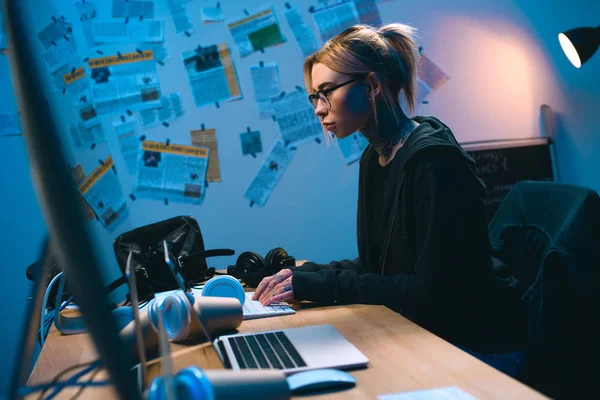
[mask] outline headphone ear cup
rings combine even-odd
[[[259,254],[251,252],[245,252],[240,254],[236,262],[236,269],[238,273],[236,277],[240,279],[250,287],[256,287],[260,282],[264,276],[264,272],[266,264],[264,259]]]
[[[266,268],[266,274],[271,275],[276,273],[280,271],[284,266],[284,260],[289,259],[288,253],[282,247],[278,247],[273,249],[268,252],[265,258]]]

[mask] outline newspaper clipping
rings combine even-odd
[[[114,171],[112,156],[109,156],[104,162],[91,173],[79,187],[79,189],[87,203],[92,209],[104,226],[111,232],[116,226],[125,219],[127,212],[126,201],[119,183]]]
[[[258,109],[260,119],[269,119],[274,115],[272,106],[271,99],[278,96],[281,92],[281,85],[278,67],[276,63],[262,63],[259,65],[249,66],[250,71],[254,87],[255,99]]]
[[[229,21],[227,25],[240,52],[241,57],[245,57],[256,51],[260,51],[274,45],[282,43],[286,41],[280,29],[276,14],[273,8],[264,8],[254,13],[240,19]]]
[[[68,129],[75,147],[87,147],[96,145],[105,141],[106,139],[100,122],[97,118],[95,123],[87,125],[82,121],[77,121],[68,125]]]
[[[319,49],[319,44],[313,32],[306,24],[298,9],[296,7],[285,10],[284,15],[301,50],[304,57],[307,57],[315,52]]]
[[[125,116],[121,116],[113,121],[113,129],[117,138],[118,143],[129,174],[133,176],[135,175],[137,167],[137,161],[141,145],[140,136],[138,132],[137,121],[133,118],[126,118]]]
[[[219,156],[218,147],[216,136],[216,129],[212,128],[211,129],[197,130],[191,131],[191,142],[193,146],[201,146],[209,148],[210,152],[207,175],[207,182],[221,182],[221,177]]]
[[[183,34],[185,33],[190,34],[194,31],[194,27],[191,23],[189,15],[187,9],[187,2],[190,0],[167,0],[168,8],[173,20],[177,34]]]
[[[139,110],[160,107],[160,86],[156,70],[156,64],[154,60],[154,54],[152,50],[143,51],[88,60],[88,66],[91,71],[92,85],[92,90],[97,113],[104,114],[118,112],[125,110]]]
[[[142,147],[138,161],[138,167],[135,181],[134,192],[137,197],[197,204],[201,204],[204,197],[209,154],[209,148],[160,143],[158,142],[144,141]]]
[[[321,40],[325,42],[346,29],[352,26],[360,23],[359,15],[353,0],[340,0],[338,2],[318,8],[313,11],[313,15],[315,23],[320,34]]]
[[[323,133],[320,122],[314,113],[314,109],[308,100],[305,91],[295,90],[297,91],[283,93],[272,101],[272,105],[282,138],[286,146],[294,146],[304,144],[314,140],[319,137]]]
[[[149,128],[161,124],[166,127],[169,127],[170,122],[184,115],[184,109],[181,101],[181,97],[179,93],[171,93],[161,98],[161,104],[160,108],[145,110],[141,110],[140,114],[144,128]]]
[[[51,73],[52,73],[67,63],[71,58],[77,54],[77,48],[75,39],[73,36],[72,24],[64,19],[54,18],[55,20],[38,33],[38,38],[41,43],[44,50],[43,55],[44,60]]]
[[[93,31],[94,43],[98,44],[105,43],[119,43],[146,42],[150,43],[163,42],[165,37],[164,30],[164,21],[160,20],[141,19],[143,20],[133,19],[124,24],[123,20],[114,20],[110,19],[102,20],[96,19],[93,23]]]
[[[224,44],[214,45],[203,47],[200,46],[193,51],[184,52],[182,56],[189,80],[196,107],[200,107],[234,99],[241,99],[242,97],[238,80],[237,74],[232,61],[228,45]]]
[[[273,145],[270,151],[251,183],[244,196],[244,197],[250,201],[250,206],[257,205],[262,208],[267,202],[271,194],[287,168],[292,161],[295,151],[291,150],[278,140]]]
[[[337,140],[338,146],[341,152],[345,162],[349,165],[359,160],[367,146],[368,146],[368,142],[360,132],[356,132],[346,138]]]
[[[85,68],[81,67],[63,75],[63,81],[65,85],[65,89],[69,94],[73,103],[80,120],[83,121],[85,127],[90,128],[98,124],[99,120],[94,102],[94,97],[92,93],[89,80]]]

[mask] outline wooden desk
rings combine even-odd
[[[534,390],[499,372],[383,306],[353,305],[347,306],[302,308],[294,315],[246,321],[239,327],[242,333],[331,323],[362,352],[370,359],[367,369],[351,371],[358,381],[355,388],[332,394],[309,397],[317,399],[375,399],[377,395],[448,386],[456,386],[479,399],[541,399],[546,398]],[[64,336],[54,330],[49,335],[28,383],[35,384],[49,381],[59,372],[69,366],[94,360],[98,357],[87,334]],[[194,364],[206,369],[221,369],[222,365],[213,348],[207,343],[192,345],[172,344],[175,371]],[[89,387],[82,393],[81,399],[108,399],[116,397],[110,387]],[[58,398],[70,398],[77,389],[65,389]],[[150,369],[150,375],[159,374],[159,364],[155,361]],[[101,371],[94,379],[106,379],[106,371]]]

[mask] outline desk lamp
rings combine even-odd
[[[561,47],[572,64],[577,68],[578,68],[592,57],[600,45],[600,26],[595,28],[589,27],[582,27],[569,30],[559,34],[558,37]]]

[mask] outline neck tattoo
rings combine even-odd
[[[409,118],[400,110],[398,114],[400,118],[396,118],[392,112],[380,113],[386,116],[379,115],[378,128],[372,118],[361,130],[361,132],[378,154],[386,159],[390,159],[394,147],[400,143],[400,147],[405,142],[409,135],[415,128],[414,122]],[[378,110],[384,110],[385,106],[378,106]]]

